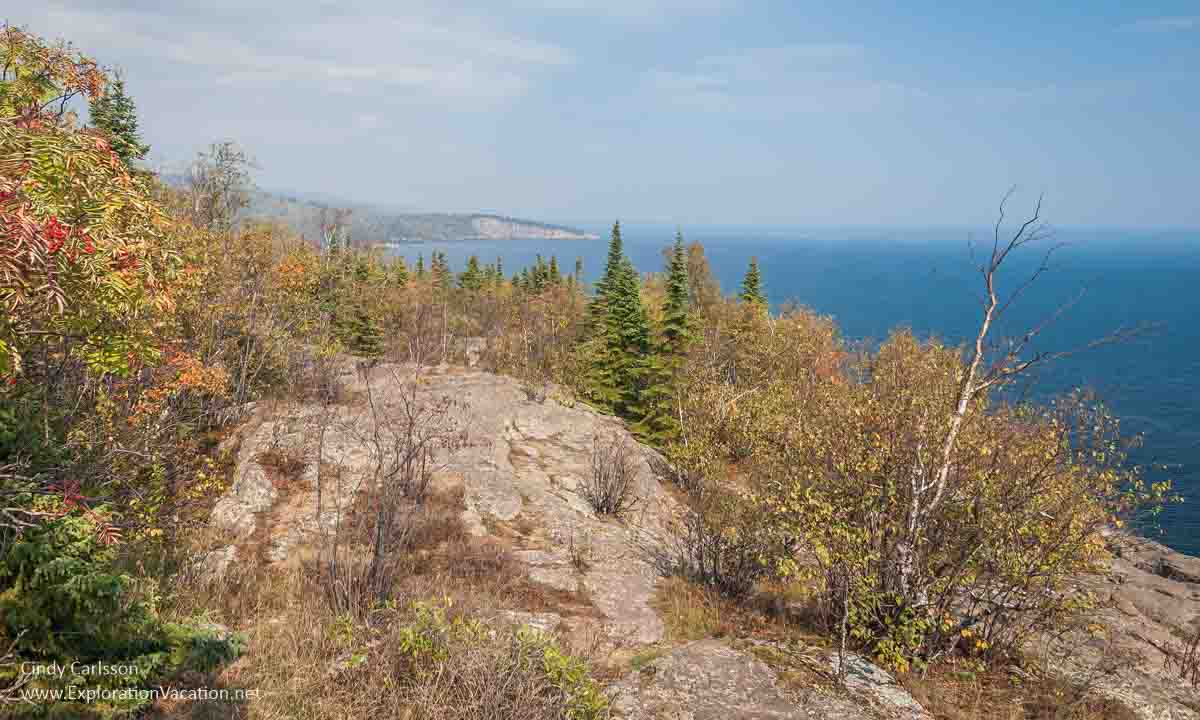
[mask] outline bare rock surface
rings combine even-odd
[[[502,533],[536,584],[585,595],[604,618],[603,625],[612,638],[634,643],[653,643],[663,638],[663,623],[650,605],[658,575],[637,549],[637,539],[657,527],[672,503],[653,474],[641,448],[618,421],[582,406],[569,407],[553,400],[532,400],[516,380],[487,373],[444,367],[423,370],[418,392],[424,400],[453,399],[470,438],[467,446],[445,457],[435,483],[464,487],[464,521],[472,534],[480,537]],[[233,548],[254,549],[266,562],[284,562],[295,549],[331,532],[339,512],[351,503],[372,460],[364,439],[371,432],[371,416],[360,407],[338,407],[325,411],[317,404],[258,409],[268,417],[242,437],[232,485],[213,510],[211,525],[221,534],[222,544],[209,555],[208,564],[218,571],[229,565]],[[628,518],[598,517],[578,490],[590,472],[593,438],[613,436],[624,437],[635,457],[638,516],[635,524]],[[391,406],[413,375],[413,368],[384,365],[371,371],[372,392],[380,406]],[[284,448],[307,459],[301,476],[280,481],[263,461],[274,448]],[[316,511],[316,475],[319,465],[338,468],[336,483],[326,478],[320,515]],[[366,387],[362,378],[349,369],[342,376],[349,392],[363,394]],[[317,458],[317,427],[322,411],[335,413],[325,424],[322,457]]]
[[[243,441],[238,453],[233,482],[226,494],[217,501],[210,518],[210,523],[236,540],[244,540],[253,533],[257,525],[256,514],[270,509],[276,498],[277,494],[264,469],[257,461],[257,456],[269,438],[275,423],[267,422],[258,425]]]
[[[1100,692],[1117,700],[1145,720],[1194,720],[1200,717],[1200,690],[1181,679],[1176,663],[1186,643],[1200,631],[1200,560],[1174,551],[1150,540],[1115,533],[1110,539],[1115,553],[1106,575],[1083,581],[1107,607],[1097,612],[1094,619],[1107,627],[1107,635],[1091,636],[1081,633],[1067,638],[1068,647],[1053,648],[1052,653],[1067,655],[1060,670],[1071,678],[1096,686]]]
[[[777,671],[751,654],[735,649],[718,640],[701,640],[681,647],[629,674],[609,689],[617,716],[637,720],[793,720],[808,719],[831,720],[867,720],[881,717],[869,709],[837,693],[812,690],[804,692],[789,691],[779,685]]]
[[[872,705],[881,709],[887,716],[907,720],[933,720],[932,716],[886,671],[859,655],[850,652],[840,659],[837,653],[831,653],[828,657],[830,670],[835,674],[844,663],[845,669],[844,683],[848,691],[865,699]]]
[[[471,446],[451,457],[443,474],[462,478],[468,510],[464,517],[477,535],[486,530],[489,522],[499,521],[515,529],[517,549],[513,554],[528,566],[531,579],[553,588],[584,593],[606,619],[611,635],[636,643],[655,643],[663,637],[663,623],[650,605],[658,575],[637,549],[638,534],[657,526],[671,502],[655,477],[643,453],[620,422],[583,406],[568,407],[553,400],[532,401],[516,381],[479,372],[451,372],[426,378],[426,392],[447,394],[469,407]],[[615,435],[625,439],[636,460],[637,519],[598,517],[579,490],[589,476],[594,437]]]

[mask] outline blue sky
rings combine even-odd
[[[1048,216],[1059,225],[1200,226],[1200,3],[1015,3],[953,8],[946,3],[738,2],[731,0],[512,0],[508,2],[313,2],[107,0],[52,2],[5,8],[0,16],[48,37],[66,37],[107,64],[123,67],[159,166],[178,166],[211,139],[237,139],[257,158],[263,187],[312,192],[410,210],[493,211],[563,222],[598,222],[614,218],[683,224],[940,225],[985,222],[1010,184],[1047,197]]]

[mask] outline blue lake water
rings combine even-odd
[[[1068,243],[1053,257],[1052,268],[1025,295],[996,329],[997,337],[1021,334],[1067,302],[1079,300],[1038,338],[1037,350],[1054,351],[1078,347],[1120,328],[1151,324],[1153,328],[1132,340],[1087,351],[1062,360],[1039,373],[1034,391],[1041,398],[1076,387],[1091,388],[1122,420],[1123,432],[1145,437],[1131,457],[1154,480],[1170,478],[1186,502],[1165,508],[1154,534],[1163,542],[1185,552],[1200,555],[1200,231],[1071,230],[1058,230],[1050,243]],[[704,227],[684,230],[686,239],[701,241],[724,291],[735,292],[751,256],[757,256],[772,305],[792,300],[835,318],[845,338],[879,340],[897,325],[956,344],[978,327],[981,283],[968,248],[968,229],[829,229]],[[486,263],[502,256],[506,273],[533,262],[536,255],[556,254],[565,273],[582,257],[587,279],[596,279],[605,259],[607,228],[587,227],[606,239],[584,242],[478,242],[416,245],[399,250],[412,263],[420,251],[427,260],[434,249],[444,251],[457,271],[473,253]],[[672,241],[674,227],[624,226],[626,251],[641,271],[662,269],[662,248]],[[1030,248],[1012,258],[1010,271],[1001,277],[1001,291],[1013,289],[1041,259],[1042,251]]]

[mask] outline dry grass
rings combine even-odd
[[[299,480],[308,466],[308,460],[302,447],[292,447],[274,446],[258,454],[255,459],[261,465],[269,471],[268,475],[276,488],[281,488]]]
[[[711,637],[754,638],[779,641],[800,641],[810,644],[824,644],[828,641],[803,620],[786,612],[779,602],[781,589],[763,587],[753,596],[741,599],[728,598],[711,588],[679,576],[666,577],[659,585],[653,604],[663,618],[669,637],[674,640],[687,641]]]
[[[945,665],[933,669],[925,678],[915,673],[901,675],[899,679],[914,697],[939,720],[1137,720],[1137,715],[1119,703],[1103,698],[1054,678],[1029,678],[1022,680],[1002,668],[979,673],[956,670],[953,666]]]
[[[717,594],[679,577],[670,577],[661,583],[655,598],[654,606],[662,616],[669,638],[679,641],[689,641],[718,636],[726,634],[721,623],[722,600]]]
[[[1136,716],[1120,704],[1051,678],[1018,679],[1005,670],[992,670],[981,673],[969,672],[950,664],[937,665],[925,678],[916,673],[899,675],[899,680],[937,720],[1136,720]],[[831,647],[830,636],[813,625],[810,617],[803,612],[791,613],[781,608],[781,600],[794,600],[795,588],[760,588],[751,600],[731,600],[706,587],[676,576],[661,582],[654,604],[663,618],[670,639],[679,642],[715,637],[774,640],[788,646],[819,648]],[[810,662],[797,662],[795,657],[766,646],[749,646],[745,648],[779,671],[782,684],[800,687],[829,684],[832,678]],[[635,665],[646,665],[664,652],[655,647],[634,658]]]
[[[289,718],[312,719],[356,717],[389,718],[526,718],[536,720],[563,717],[560,699],[548,690],[544,676],[527,673],[516,655],[517,639],[502,627],[489,642],[467,645],[443,667],[438,683],[416,683],[411,658],[404,655],[398,634],[412,620],[411,603],[431,601],[449,605],[448,617],[492,617],[498,610],[551,611],[567,616],[598,616],[586,597],[533,584],[500,541],[469,537],[461,521],[462,491],[432,493],[414,516],[404,552],[399,554],[399,577],[389,602],[360,609],[362,613],[340,614],[330,609],[314,567],[297,564],[277,570],[254,564],[236,568],[218,582],[193,582],[178,594],[172,615],[189,616],[202,613],[245,634],[249,653],[204,686],[255,689],[259,695],[245,705],[216,702],[161,704],[155,709],[158,717],[205,719],[226,718]]]

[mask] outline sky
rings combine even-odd
[[[1111,2],[905,3],[703,0],[338,1],[184,0],[47,1],[7,4],[0,17],[50,39],[65,39],[126,76],[156,168],[178,168],[212,140],[235,139],[256,158],[260,186],[415,211],[488,211],[555,222],[596,223],[614,219],[677,224],[950,225],[986,222],[1007,188],[1017,186],[1026,200],[1044,192],[1047,217],[1060,226],[1198,227],[1200,217],[1200,4]]]

